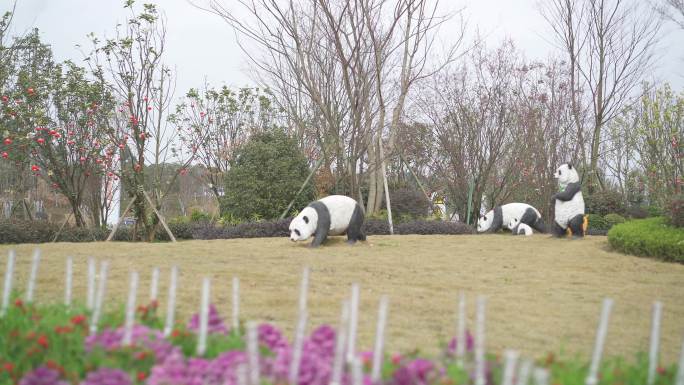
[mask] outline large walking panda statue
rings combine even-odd
[[[552,196],[552,200],[555,204],[555,219],[553,227],[553,234],[558,237],[565,236],[569,232],[575,237],[583,237],[586,230],[585,205],[581,189],[580,179],[577,170],[569,163],[561,165],[553,175],[558,181],[560,191]]]
[[[477,232],[495,232],[501,230],[515,219],[520,223],[525,224],[539,232],[546,233],[546,227],[538,210],[532,206],[524,203],[510,203],[495,207],[486,213],[478,219]],[[514,233],[518,234],[516,228]]]
[[[366,241],[366,236],[362,230],[364,215],[360,205],[352,198],[340,195],[332,195],[310,203],[291,221],[289,228],[291,241],[304,241],[314,236],[311,247],[320,246],[326,239],[328,235],[341,235],[347,233],[348,243],[352,244],[359,240]]]

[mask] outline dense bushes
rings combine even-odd
[[[612,213],[623,215],[625,214],[625,206],[621,195],[617,191],[611,190],[604,190],[602,191],[597,191],[592,194],[585,197],[586,212],[603,216]]]
[[[296,140],[279,131],[272,131],[254,136],[248,143],[238,150],[236,157],[225,177],[225,194],[220,200],[220,210],[222,216],[228,215],[241,220],[268,219],[278,218],[295,196],[310,172],[307,159],[299,149]],[[296,198],[293,208],[299,208],[305,206],[314,199],[314,187],[310,182]]]
[[[588,229],[595,230],[608,230],[610,229],[610,225],[608,221],[602,216],[597,214],[588,214]]]
[[[684,227],[684,194],[678,194],[671,198],[668,205],[667,215],[668,215],[669,222],[672,226],[679,227]]]
[[[413,219],[417,219],[426,217],[430,204],[426,196],[420,190],[405,187],[390,192],[391,206],[394,218],[396,218],[397,222],[401,222]]]
[[[609,231],[608,238],[610,245],[617,250],[627,253],[637,255],[684,263],[684,230],[667,225],[665,218],[653,218],[634,220],[616,225]]]

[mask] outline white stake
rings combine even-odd
[[[585,383],[587,385],[596,385],[598,382],[598,374],[601,358],[606,336],[610,314],[613,304],[613,300],[607,297],[603,302],[600,320],[597,332],[594,351],[588,377],[586,378]]]
[[[513,385],[513,380],[515,376],[515,371],[519,354],[517,351],[512,350],[508,350],[504,352],[505,358],[505,363],[503,375],[502,385]]]
[[[656,369],[658,364],[660,331],[662,308],[662,302],[657,301],[653,304],[652,325],[650,340],[649,361],[647,383],[649,385],[653,385],[656,377]]]
[[[355,346],[358,324],[358,313],[360,292],[359,283],[353,283],[351,289],[350,311],[349,326],[349,330],[347,338],[348,342],[347,347],[347,362],[351,363],[355,356]]]
[[[248,385],[247,382],[247,368],[246,364],[239,364],[236,370],[237,384],[238,385]]]
[[[206,350],[207,337],[208,329],[209,307],[210,297],[210,279],[205,277],[203,280],[202,288],[201,301],[200,313],[199,322],[199,331],[198,342],[196,351],[198,356],[203,356]]]
[[[33,297],[39,264],[40,262],[41,252],[39,248],[35,248],[32,260],[32,262],[25,299],[26,303],[33,303]]]
[[[302,354],[303,345],[306,326],[307,320],[307,314],[306,310],[300,312],[295,334],[292,359],[289,370],[289,384],[297,384],[298,382],[300,365]]]
[[[384,294],[380,300],[378,313],[378,317],[376,331],[376,336],[373,357],[371,376],[371,381],[376,384],[380,379],[383,360],[384,337],[387,319],[388,309],[388,297]]]
[[[533,374],[534,379],[536,385],[548,385],[549,379],[549,374],[548,370],[541,368],[535,368]]]
[[[343,371],[343,365],[345,361],[345,356],[344,352],[346,343],[346,335],[349,321],[350,303],[348,300],[344,300],[342,306],[340,321],[336,335],[335,356],[333,362],[332,375],[330,385],[340,385],[341,383]]]
[[[96,333],[97,331],[99,319],[101,315],[106,291],[107,278],[108,268],[108,261],[102,261],[101,264],[99,280],[95,301],[94,309],[91,321],[90,330],[91,335]]]
[[[4,288],[2,300],[2,304],[0,310],[0,317],[2,317],[6,314],[9,304],[12,287],[13,274],[16,256],[15,250],[9,250],[8,255],[5,274],[4,284]]]
[[[485,385],[486,381],[485,374],[485,318],[486,298],[482,296],[478,296],[477,301],[475,334],[475,385]]]
[[[90,257],[88,259],[88,264],[87,287],[87,298],[86,303],[87,309],[91,311],[94,309],[95,293],[95,281],[96,267],[94,258]]]
[[[164,336],[165,338],[169,337],[172,331],[174,320],[175,307],[177,286],[178,268],[177,266],[173,266],[171,270],[171,275],[170,279],[168,296],[167,301],[167,310],[165,326],[164,331]]]
[[[530,374],[532,370],[533,366],[533,362],[528,359],[524,359],[521,363],[517,378],[516,385],[528,385],[529,381]]]
[[[683,338],[682,344],[682,348],[680,353],[680,357],[678,366],[678,370],[676,378],[675,385],[684,385],[684,340]]]
[[[239,308],[240,304],[239,299],[239,278],[234,276],[232,279],[232,328],[235,333],[239,333]]]
[[[127,346],[131,344],[132,336],[133,325],[135,320],[135,313],[136,299],[138,283],[138,273],[134,270],[130,275],[129,288],[129,292],[126,309],[125,322],[124,334],[122,340],[122,345]]]
[[[73,257],[69,256],[66,261],[66,266],[65,289],[65,305],[69,308],[71,304],[72,290],[73,268]]]
[[[459,296],[458,313],[457,335],[457,339],[456,352],[457,362],[460,367],[464,367],[464,360],[466,349],[467,344],[466,329],[466,300],[465,295],[462,291]]]
[[[249,377],[249,381],[250,385],[260,385],[259,371],[259,367],[258,338],[258,331],[256,322],[251,321],[247,325],[247,343],[248,357]]]
[[[360,358],[356,357],[354,357],[351,362],[352,368],[352,385],[362,385],[363,383],[363,378],[362,363]]]
[[[307,307],[307,301],[309,282],[309,268],[304,266],[302,277],[301,285],[300,287],[299,306],[298,308],[300,312],[305,311]]]
[[[157,301],[158,297],[158,291],[159,273],[159,269],[158,267],[154,267],[152,271],[151,281],[150,288],[150,302],[152,302]]]

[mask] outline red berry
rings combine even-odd
[[[147,376],[145,372],[139,372],[138,371],[137,376],[138,381],[144,381]]]
[[[34,94],[34,90],[33,88],[29,88],[28,87],[27,92],[29,95],[33,95]]]
[[[12,144],[12,140],[10,138],[6,138],[4,141],[5,146],[6,145],[10,145]]]
[[[39,144],[44,144],[45,140],[42,138],[38,138],[37,141]]]
[[[35,172],[40,171],[40,167],[36,165],[32,165],[31,168],[32,171]]]
[[[7,159],[9,155],[7,152],[3,152],[2,154],[2,158]]]

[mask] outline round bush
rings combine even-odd
[[[625,206],[621,194],[613,190],[605,190],[603,191],[597,191],[585,198],[586,212],[588,212],[604,216],[610,213],[614,213],[622,215],[625,214]]]
[[[225,194],[220,201],[221,216],[229,215],[233,218],[242,220],[271,219],[277,218],[286,208],[306,179],[310,171],[307,160],[298,147],[296,140],[288,136],[283,132],[275,130],[252,137],[250,141],[238,150],[236,158],[225,177]],[[299,210],[314,199],[314,187],[310,182],[297,197],[291,212]]]
[[[596,214],[588,214],[588,230],[594,230],[605,231],[610,229],[610,224],[603,216]]]
[[[612,213],[605,216],[604,215],[604,220],[608,223],[609,227],[611,227],[617,224],[623,223],[627,220],[622,216],[618,214]]]
[[[657,217],[630,221],[616,225],[608,232],[608,241],[613,248],[622,252],[640,256],[644,256],[684,263],[684,230],[668,225],[666,219],[662,217]]]
[[[428,200],[424,194],[419,190],[411,188],[401,188],[390,192],[391,205],[393,216],[403,222],[414,219],[418,219],[426,217],[430,205]]]

